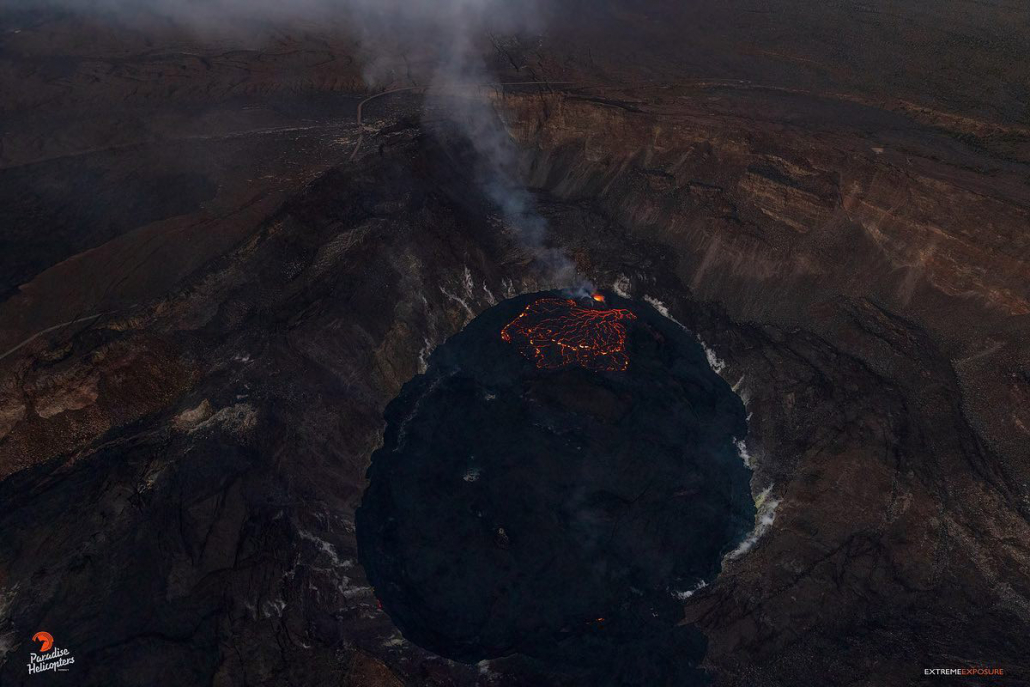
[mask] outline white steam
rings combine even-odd
[[[695,338],[701,346],[705,353],[707,361],[714,372],[721,376],[726,367],[726,363],[718,357],[714,350],[709,347],[698,335],[694,334]],[[644,300],[650,304],[662,315],[675,323],[685,330],[690,331],[681,323],[671,315],[666,305],[658,299],[649,295],[645,295]],[[732,391],[736,392],[738,388],[734,387]]]
[[[340,34],[354,41],[366,85],[372,88],[397,87],[396,72],[391,66],[401,55],[407,65],[409,53],[417,58],[420,86],[426,87],[426,101],[449,122],[448,132],[466,140],[474,156],[471,170],[476,184],[501,213],[505,227],[528,252],[533,264],[549,286],[559,288],[577,285],[576,266],[564,251],[546,246],[547,223],[535,209],[533,198],[520,181],[517,149],[492,101],[486,85],[497,81],[487,66],[486,55],[504,53],[511,67],[521,68],[510,47],[528,44],[522,38],[540,32],[545,24],[540,0],[169,0],[8,0],[16,6],[38,10],[48,5],[79,12],[109,24],[166,27],[170,23],[204,37],[231,35],[253,42],[295,29],[329,35]],[[403,86],[413,86],[410,72]]]
[[[694,595],[694,594],[708,586],[707,582],[703,580],[698,580],[697,584],[689,590],[673,592],[673,596],[680,601],[685,601]]]
[[[751,533],[731,552],[727,554],[726,558],[731,560],[741,557],[752,549],[775,521],[777,508],[782,500],[771,495],[773,485],[769,484],[759,495],[755,500],[757,509],[755,526]]]

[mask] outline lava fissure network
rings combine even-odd
[[[410,641],[445,657],[466,662],[515,655],[544,671],[567,675],[576,684],[611,685],[700,684],[696,666],[704,652],[704,639],[695,628],[683,624],[682,594],[719,574],[722,557],[742,540],[755,521],[749,471],[738,456],[734,442],[747,434],[743,403],[708,364],[703,350],[690,334],[648,306],[619,299],[616,307],[586,305],[548,293],[517,297],[487,310],[434,352],[426,372],[410,381],[387,409],[384,445],[372,456],[368,487],[356,516],[359,556],[384,610]]]
[[[635,315],[628,309],[599,309],[582,306],[572,299],[558,298],[542,298],[527,305],[517,318],[508,323],[501,331],[502,340],[515,345],[522,354],[543,369],[556,369],[572,365],[578,365],[592,370],[625,371],[629,364],[626,348],[627,329],[625,323],[636,319]],[[594,297],[595,302],[604,302],[603,298]]]

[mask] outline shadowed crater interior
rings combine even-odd
[[[747,433],[743,403],[709,366],[702,348],[690,334],[646,305],[610,297],[608,303],[569,300],[555,294],[534,294],[508,300],[483,313],[434,352],[426,372],[409,382],[387,409],[384,446],[373,454],[368,487],[357,515],[359,555],[384,609],[409,640],[443,656],[468,663],[518,653],[558,670],[610,684],[689,684],[699,678],[691,666],[704,655],[704,642],[697,630],[680,626],[683,594],[717,575],[723,554],[737,544],[753,524],[754,508],[749,489],[749,474],[733,444]]]

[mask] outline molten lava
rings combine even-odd
[[[527,305],[521,314],[502,329],[501,336],[504,341],[515,344],[521,353],[542,369],[555,369],[571,365],[579,365],[589,369],[603,371],[623,371],[627,369],[629,361],[626,349],[627,328],[622,322],[637,319],[633,313],[624,309],[595,309],[583,307],[570,299],[544,298]]]

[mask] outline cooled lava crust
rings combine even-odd
[[[747,432],[742,402],[708,364],[702,349],[690,334],[647,306],[619,300],[610,308],[539,294],[511,299],[486,311],[434,352],[427,372],[410,381],[387,409],[384,445],[373,455],[367,489],[357,516],[359,556],[383,608],[409,640],[443,656],[468,663],[518,653],[591,684],[655,684],[676,675],[682,685],[701,680],[694,667],[705,651],[700,632],[677,624],[682,618],[682,595],[717,575],[723,555],[738,544],[755,519],[747,470],[733,444]],[[558,356],[567,339],[550,355],[538,356],[527,331],[512,331],[531,321],[539,325],[583,324],[575,340],[604,343],[608,333],[622,334],[617,359],[601,344],[593,356]]]

